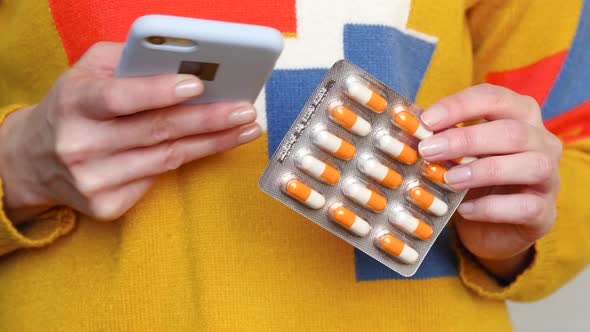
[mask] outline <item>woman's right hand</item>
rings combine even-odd
[[[52,206],[67,205],[99,220],[114,220],[131,208],[149,189],[156,175],[175,169],[188,162],[250,142],[261,135],[261,128],[255,123],[256,113],[253,105],[245,102],[231,102],[188,106],[179,104],[203,93],[203,85],[196,76],[176,74],[137,78],[116,78],[112,76],[120,57],[123,45],[116,43],[98,43],[88,50],[78,63],[60,77],[45,98],[39,104],[11,113],[0,128],[0,174],[4,183],[4,209],[14,222],[23,221]]]

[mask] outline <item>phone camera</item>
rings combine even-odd
[[[166,44],[166,38],[158,36],[151,36],[146,38],[147,42],[151,44],[158,45],[163,45],[165,42]]]

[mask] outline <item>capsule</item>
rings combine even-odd
[[[409,196],[410,200],[415,204],[421,208],[437,216],[441,216],[445,215],[448,211],[448,206],[446,203],[424,188],[419,186],[410,189]]]
[[[371,89],[369,85],[366,81],[359,77],[354,75],[349,77],[345,80],[345,84],[347,93],[353,100],[377,113],[383,113],[387,108],[387,103],[386,99],[377,92]]]
[[[376,145],[378,149],[379,149],[391,157],[405,164],[411,165],[415,163],[418,159],[418,155],[417,151],[408,145],[396,139],[388,134],[384,134],[377,138]]]
[[[425,128],[423,124],[407,110],[406,106],[402,105],[398,105],[393,108],[391,115],[394,124],[401,129],[419,139],[422,140],[429,137],[433,135],[433,132]]]
[[[366,120],[353,111],[342,105],[337,105],[330,108],[330,115],[331,119],[342,126],[349,131],[356,135],[361,136],[365,136],[370,133],[372,128],[370,123]]]
[[[340,173],[338,169],[331,165],[314,157],[313,155],[309,154],[304,154],[299,156],[296,160],[296,165],[307,174],[319,180],[332,185],[336,184],[340,179]]]
[[[375,181],[381,184],[390,188],[398,188],[402,184],[403,178],[399,173],[392,169],[384,165],[376,158],[372,156],[368,155],[364,155],[359,159],[358,164],[359,170],[365,175],[369,177]]]
[[[365,185],[361,183],[354,181],[350,181],[343,186],[343,191],[345,196],[363,206],[377,212],[382,212],[385,208],[387,204],[386,198],[380,194],[370,189]]]
[[[423,240],[427,240],[431,238],[433,234],[433,230],[431,226],[422,220],[415,217],[409,212],[404,209],[397,209],[392,211],[388,214],[388,218],[391,224],[408,234],[412,235],[418,238]]]
[[[321,130],[315,135],[314,139],[314,143],[322,149],[327,152],[338,158],[345,160],[349,160],[353,158],[356,152],[355,147],[350,143],[332,134],[325,130]]]
[[[297,179],[291,178],[286,181],[282,190],[292,197],[296,199],[312,209],[319,209],[325,205],[325,199],[323,195],[314,190],[309,186]]]
[[[344,207],[341,203],[337,202],[331,205],[328,212],[331,219],[340,225],[344,227],[349,231],[355,235],[362,237],[367,236],[371,230],[371,227],[368,222],[361,218],[353,212]]]
[[[415,250],[405,243],[390,233],[386,231],[377,235],[375,241],[375,245],[382,250],[391,255],[397,258],[401,261],[407,264],[413,264],[418,260],[419,256],[416,250]]]
[[[446,186],[445,175],[448,169],[439,163],[422,161],[420,168],[421,174],[429,179],[434,182],[441,185]]]
[[[476,160],[478,159],[475,157],[471,157],[467,156],[465,157],[453,159],[453,163],[454,162],[461,165],[467,164]]]

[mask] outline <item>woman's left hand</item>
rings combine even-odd
[[[450,160],[467,156],[472,156],[480,158],[465,165],[455,166],[446,173],[445,180],[450,187],[456,190],[472,189],[457,210],[462,217],[456,219],[456,228],[460,241],[493,275],[506,281],[513,279],[528,263],[533,244],[550,230],[556,218],[556,199],[559,189],[558,165],[562,151],[562,142],[544,127],[539,106],[534,99],[501,87],[485,84],[469,88],[459,93],[440,100],[423,113],[422,121],[433,130],[438,131],[450,128],[422,141],[419,147],[420,153],[426,161]],[[485,123],[458,128],[454,128],[458,123],[485,118]]]

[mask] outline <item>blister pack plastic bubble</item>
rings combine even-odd
[[[270,160],[259,181],[260,188],[268,194],[403,276],[409,277],[415,273],[465,195],[465,191],[455,193],[444,184],[444,173],[458,161],[431,163],[423,161],[418,155],[418,142],[434,134],[419,121],[422,109],[358,67],[341,59],[328,72],[307,102]]]

